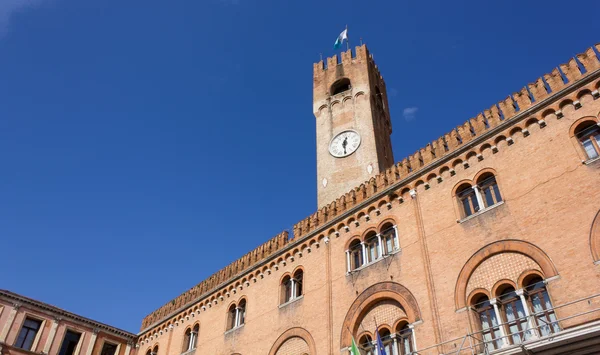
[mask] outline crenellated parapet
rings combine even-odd
[[[404,179],[420,173],[433,164],[454,153],[476,138],[505,122],[509,121],[522,112],[533,108],[550,96],[578,82],[600,68],[600,62],[593,48],[589,49],[556,68],[516,92],[453,129],[448,133],[415,152],[389,168],[385,171],[341,196],[310,216],[297,223],[294,227],[294,240],[300,238],[321,227],[328,221],[354,207],[359,205],[363,201]],[[327,67],[322,62],[315,64],[315,75],[319,75],[317,69],[325,70],[339,64],[336,56],[327,59]],[[358,57],[360,52],[365,59],[372,60],[372,56],[366,52],[366,47],[362,46],[355,49]],[[342,61],[351,59],[351,51],[342,53]],[[596,44],[595,49],[600,52],[600,44]]]
[[[200,298],[216,289],[224,283],[248,270],[258,263],[262,261],[283,248],[289,243],[289,233],[284,231],[227,266],[209,277],[192,288],[150,314],[143,319],[141,329],[144,329],[153,324],[167,317],[179,309],[191,303],[195,302]]]

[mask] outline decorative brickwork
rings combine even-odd
[[[276,355],[309,355],[309,347],[305,340],[299,337],[293,337],[288,339],[284,342],[276,353]]]
[[[394,282],[383,282],[372,285],[360,294],[352,304],[345,318],[342,328],[340,342],[344,346],[350,346],[351,335],[357,335],[361,327],[361,323],[370,321],[366,317],[371,310],[373,306],[387,304],[382,310],[381,316],[387,313],[388,305],[391,304],[402,309],[409,323],[421,320],[421,313],[416,300],[412,294],[403,286]],[[394,315],[390,311],[389,316]]]
[[[494,283],[500,280],[507,279],[512,281],[516,284],[521,273],[527,270],[533,270],[540,271],[539,265],[532,259],[522,254],[510,252],[508,253],[503,253],[492,256],[479,265],[470,277],[467,287],[466,293],[469,294],[475,289],[480,288],[491,291]]]
[[[378,326],[385,325],[393,327],[396,322],[401,319],[407,318],[407,315],[397,302],[389,300],[385,300],[379,302],[372,306],[372,307],[365,316],[361,324],[361,328],[373,332]]]
[[[316,350],[315,343],[310,333],[302,328],[291,328],[279,336],[279,337],[275,342],[269,352],[269,355],[316,355]]]
[[[459,275],[457,280],[455,292],[455,298],[456,308],[459,309],[466,306],[467,289],[471,286],[470,280],[480,266],[488,260],[497,255],[508,254],[519,254],[533,261],[535,269],[541,270],[542,275],[547,278],[558,275],[557,271],[549,257],[543,251],[533,244],[524,241],[516,240],[503,240],[488,245],[482,248],[476,253],[466,262]],[[501,280],[498,278],[491,281],[493,285],[494,282]],[[498,265],[495,261],[489,265]],[[483,280],[478,275],[477,280]],[[477,281],[480,283],[485,283],[485,281]],[[473,285],[472,290],[478,286]],[[522,265],[528,265],[521,261]],[[525,272],[526,269],[520,270]],[[487,266],[483,270],[487,270]],[[491,273],[497,271],[489,271]],[[497,260],[502,262],[502,259]]]

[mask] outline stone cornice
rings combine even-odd
[[[57,316],[66,318],[70,321],[93,328],[97,328],[103,331],[119,337],[124,338],[129,341],[136,339],[137,335],[115,327],[86,318],[59,308],[33,299],[5,290],[0,290],[0,298],[8,302],[13,303],[17,302],[23,306],[28,306],[47,314],[52,318],[52,317],[56,318]]]

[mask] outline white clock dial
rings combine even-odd
[[[356,131],[352,130],[347,130],[341,132],[334,137],[331,141],[329,147],[329,151],[332,156],[340,158],[345,157],[351,154],[357,150],[360,145],[361,141],[360,135]]]

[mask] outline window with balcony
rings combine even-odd
[[[525,290],[528,297],[531,309],[530,311],[535,321],[535,325],[541,336],[546,336],[560,331],[560,328],[544,281],[541,277],[537,276],[525,282]]]
[[[499,288],[499,294],[497,297],[502,321],[505,325],[505,329],[507,329],[509,334],[505,339],[512,344],[520,344],[522,339],[528,340],[529,336],[529,332],[527,332],[527,319],[523,302],[512,285],[507,285],[502,288]]]
[[[365,334],[359,338],[359,342],[358,347],[362,354],[367,355],[374,355],[375,353],[375,347],[372,340],[371,336],[367,334]]]
[[[472,305],[477,314],[481,333],[483,340],[486,343],[489,350],[499,349],[502,344],[502,334],[500,330],[500,324],[493,305],[485,294],[475,298],[474,304]]]
[[[27,317],[25,320],[14,345],[19,348],[26,350],[31,350],[34,341],[40,329],[42,322],[38,320]]]
[[[408,322],[399,323],[396,329],[396,334],[395,339],[396,345],[395,345],[398,349],[398,354],[403,355],[407,355],[412,354],[415,349],[413,341],[413,329],[409,327]]]
[[[393,349],[393,340],[391,332],[386,328],[382,328],[380,329],[379,330],[379,335],[382,341],[384,349],[386,354],[394,354]]]

